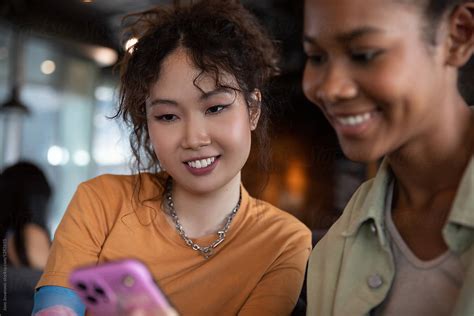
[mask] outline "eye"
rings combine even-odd
[[[155,116],[155,119],[159,121],[168,122],[172,122],[178,119],[178,117],[176,115],[172,114],[164,114],[166,115]]]
[[[362,64],[366,64],[372,61],[383,52],[379,50],[369,50],[371,51],[359,52],[355,52],[351,53],[351,58],[354,62]]]
[[[326,62],[327,58],[328,57],[324,54],[318,54],[315,53],[311,54],[307,54],[307,59],[311,64],[315,65],[319,65],[325,62]]]
[[[215,105],[217,106],[213,106],[209,107],[206,111],[206,114],[217,114],[223,111],[228,105]]]

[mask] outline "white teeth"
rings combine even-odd
[[[351,116],[341,117],[337,117],[337,121],[343,125],[347,125],[354,126],[365,122],[370,119],[371,115],[372,114],[368,112],[363,114]]]
[[[198,169],[203,168],[204,168],[210,165],[215,161],[215,157],[211,157],[211,158],[204,159],[192,161],[187,162],[187,163],[190,167]]]

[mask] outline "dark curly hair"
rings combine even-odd
[[[237,1],[221,0],[208,0],[185,6],[177,4],[173,6],[160,6],[150,10],[126,16],[123,21],[125,28],[125,38],[135,37],[139,41],[127,51],[119,64],[121,81],[118,110],[114,117],[121,117],[131,129],[130,142],[134,159],[133,168],[140,174],[141,170],[160,174],[159,162],[151,145],[148,133],[145,102],[149,94],[150,86],[158,80],[162,63],[165,58],[179,47],[185,48],[195,65],[201,70],[201,74],[211,74],[216,79],[216,86],[222,86],[219,79],[224,72],[234,76],[238,85],[238,92],[242,93],[249,107],[255,105],[250,93],[257,88],[265,95],[265,90],[271,78],[279,73],[278,63],[279,59],[276,47],[265,30],[261,27],[256,18]],[[254,136],[258,144],[262,167],[266,165],[269,143],[267,131],[269,106],[263,97],[259,124]]]

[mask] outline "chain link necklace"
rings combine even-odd
[[[227,216],[226,221],[222,228],[217,231],[217,239],[210,244],[209,246],[203,247],[192,241],[186,234],[182,225],[181,224],[174,208],[174,203],[172,197],[172,180],[170,176],[167,181],[166,188],[165,196],[167,203],[169,213],[175,225],[177,231],[181,237],[189,247],[196,251],[206,259],[212,256],[214,249],[224,241],[228,230],[232,221],[236,214],[240,206],[241,202],[242,194],[239,188],[239,199],[237,203],[230,213]]]

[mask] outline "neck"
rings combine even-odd
[[[463,173],[473,154],[474,126],[474,116],[472,110],[467,107],[463,101],[458,101],[455,105],[449,104],[456,107],[456,112],[446,107],[433,109],[439,112],[438,118],[433,127],[409,142],[392,154],[388,155],[389,164],[397,180],[397,203],[415,209],[421,209],[429,205],[438,198],[442,198],[445,203],[450,205],[462,177]]]
[[[172,194],[173,198],[175,211],[188,237],[193,238],[197,238],[216,233],[223,225],[228,216],[236,205],[239,199],[241,177],[240,173],[225,185],[213,191],[203,193],[201,192],[191,191],[175,182],[173,184]]]

